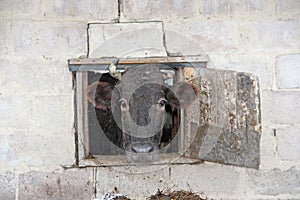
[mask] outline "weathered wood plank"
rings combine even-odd
[[[119,58],[117,66],[118,70],[121,70],[131,66],[141,66],[144,64],[160,64],[165,65],[168,67],[189,67],[193,66],[202,67],[206,67],[208,60],[207,56],[201,55],[197,56],[175,57],[160,57],[138,58]],[[111,63],[117,58],[114,57],[107,57],[103,58],[87,58],[69,59],[69,71],[85,71],[102,70],[106,70]]]
[[[197,86],[200,92],[200,109],[199,127],[195,128],[195,122],[193,125],[193,130],[190,131],[190,134],[194,135],[194,139],[190,146],[186,148],[185,156],[193,158],[197,158],[209,161],[248,167],[258,168],[259,164],[259,149],[261,129],[259,90],[258,81],[256,77],[250,74],[209,69],[201,69],[199,72],[198,82]],[[195,116],[186,113],[186,118],[194,118]]]

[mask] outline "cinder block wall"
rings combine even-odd
[[[229,0],[190,0],[159,1],[121,0],[92,0],[88,1],[70,0],[43,1],[33,0],[0,0],[0,165],[0,199],[89,199],[101,197],[105,192],[112,191],[115,186],[124,194],[139,199],[156,192],[157,188],[164,189],[184,189],[196,191],[211,198],[220,199],[300,199],[300,6],[300,0],[243,0],[239,1]],[[196,41],[201,48],[201,52],[209,55],[214,68],[251,72],[259,77],[261,87],[262,113],[261,164],[259,170],[208,163],[197,165],[162,166],[159,170],[149,167],[143,169],[113,168],[64,168],[75,164],[73,119],[74,112],[73,105],[72,77],[67,68],[67,59],[87,55],[88,23],[142,22],[155,21],[163,23],[162,30],[165,34],[164,46],[169,53],[174,53],[180,42],[168,35],[166,30],[172,30]],[[196,53],[200,50],[181,44],[179,52]],[[149,173],[129,173],[132,171],[141,171]]]

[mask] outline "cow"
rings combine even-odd
[[[174,121],[178,124],[178,119],[172,118],[172,113],[188,106],[196,99],[198,93],[194,86],[188,83],[177,81],[171,86],[165,84],[165,74],[160,70],[161,65],[149,64],[142,67],[129,67],[122,76],[122,80],[113,82],[99,81],[88,86],[87,91],[87,97],[90,103],[94,105],[96,110],[110,111],[114,117],[116,123],[122,132],[122,136],[119,143],[122,147],[131,157],[131,161],[151,161],[155,159],[163,138],[163,131],[171,128]]]

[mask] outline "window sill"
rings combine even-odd
[[[201,164],[205,162],[203,161],[198,159],[194,159],[185,157],[178,154],[172,153],[174,154],[160,154],[160,158],[158,161],[147,163],[128,162],[125,155],[99,155],[95,156],[92,158],[83,159],[79,161],[79,167],[89,167],[87,166],[96,167],[116,167],[121,166],[119,167],[130,166],[144,165],[142,164],[149,165],[167,165],[194,164]]]

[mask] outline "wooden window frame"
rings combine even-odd
[[[76,156],[76,164],[79,166],[129,166],[137,165],[126,160],[126,156],[118,155],[89,155],[89,135],[87,127],[87,100],[85,95],[83,95],[84,88],[87,88],[87,72],[89,71],[106,70],[111,63],[116,59],[112,57],[110,58],[96,58],[98,59],[86,58],[70,59],[68,62],[69,69],[73,74],[73,82],[75,103],[74,107],[75,111],[75,141],[76,145],[75,150]],[[120,58],[118,64],[118,69],[125,69],[126,67],[145,64],[164,64],[170,67],[182,68],[189,67],[206,68],[208,61],[208,57],[204,55],[196,55],[198,56],[176,57],[160,57],[138,58]],[[169,153],[165,154],[161,153],[159,161],[152,162],[149,164],[154,165],[177,164],[193,164],[202,163],[202,160],[189,158],[183,155],[184,138],[185,130],[184,110],[182,108],[181,113],[181,123],[180,125],[181,129],[178,134],[180,134],[179,139],[180,143],[178,153]]]

